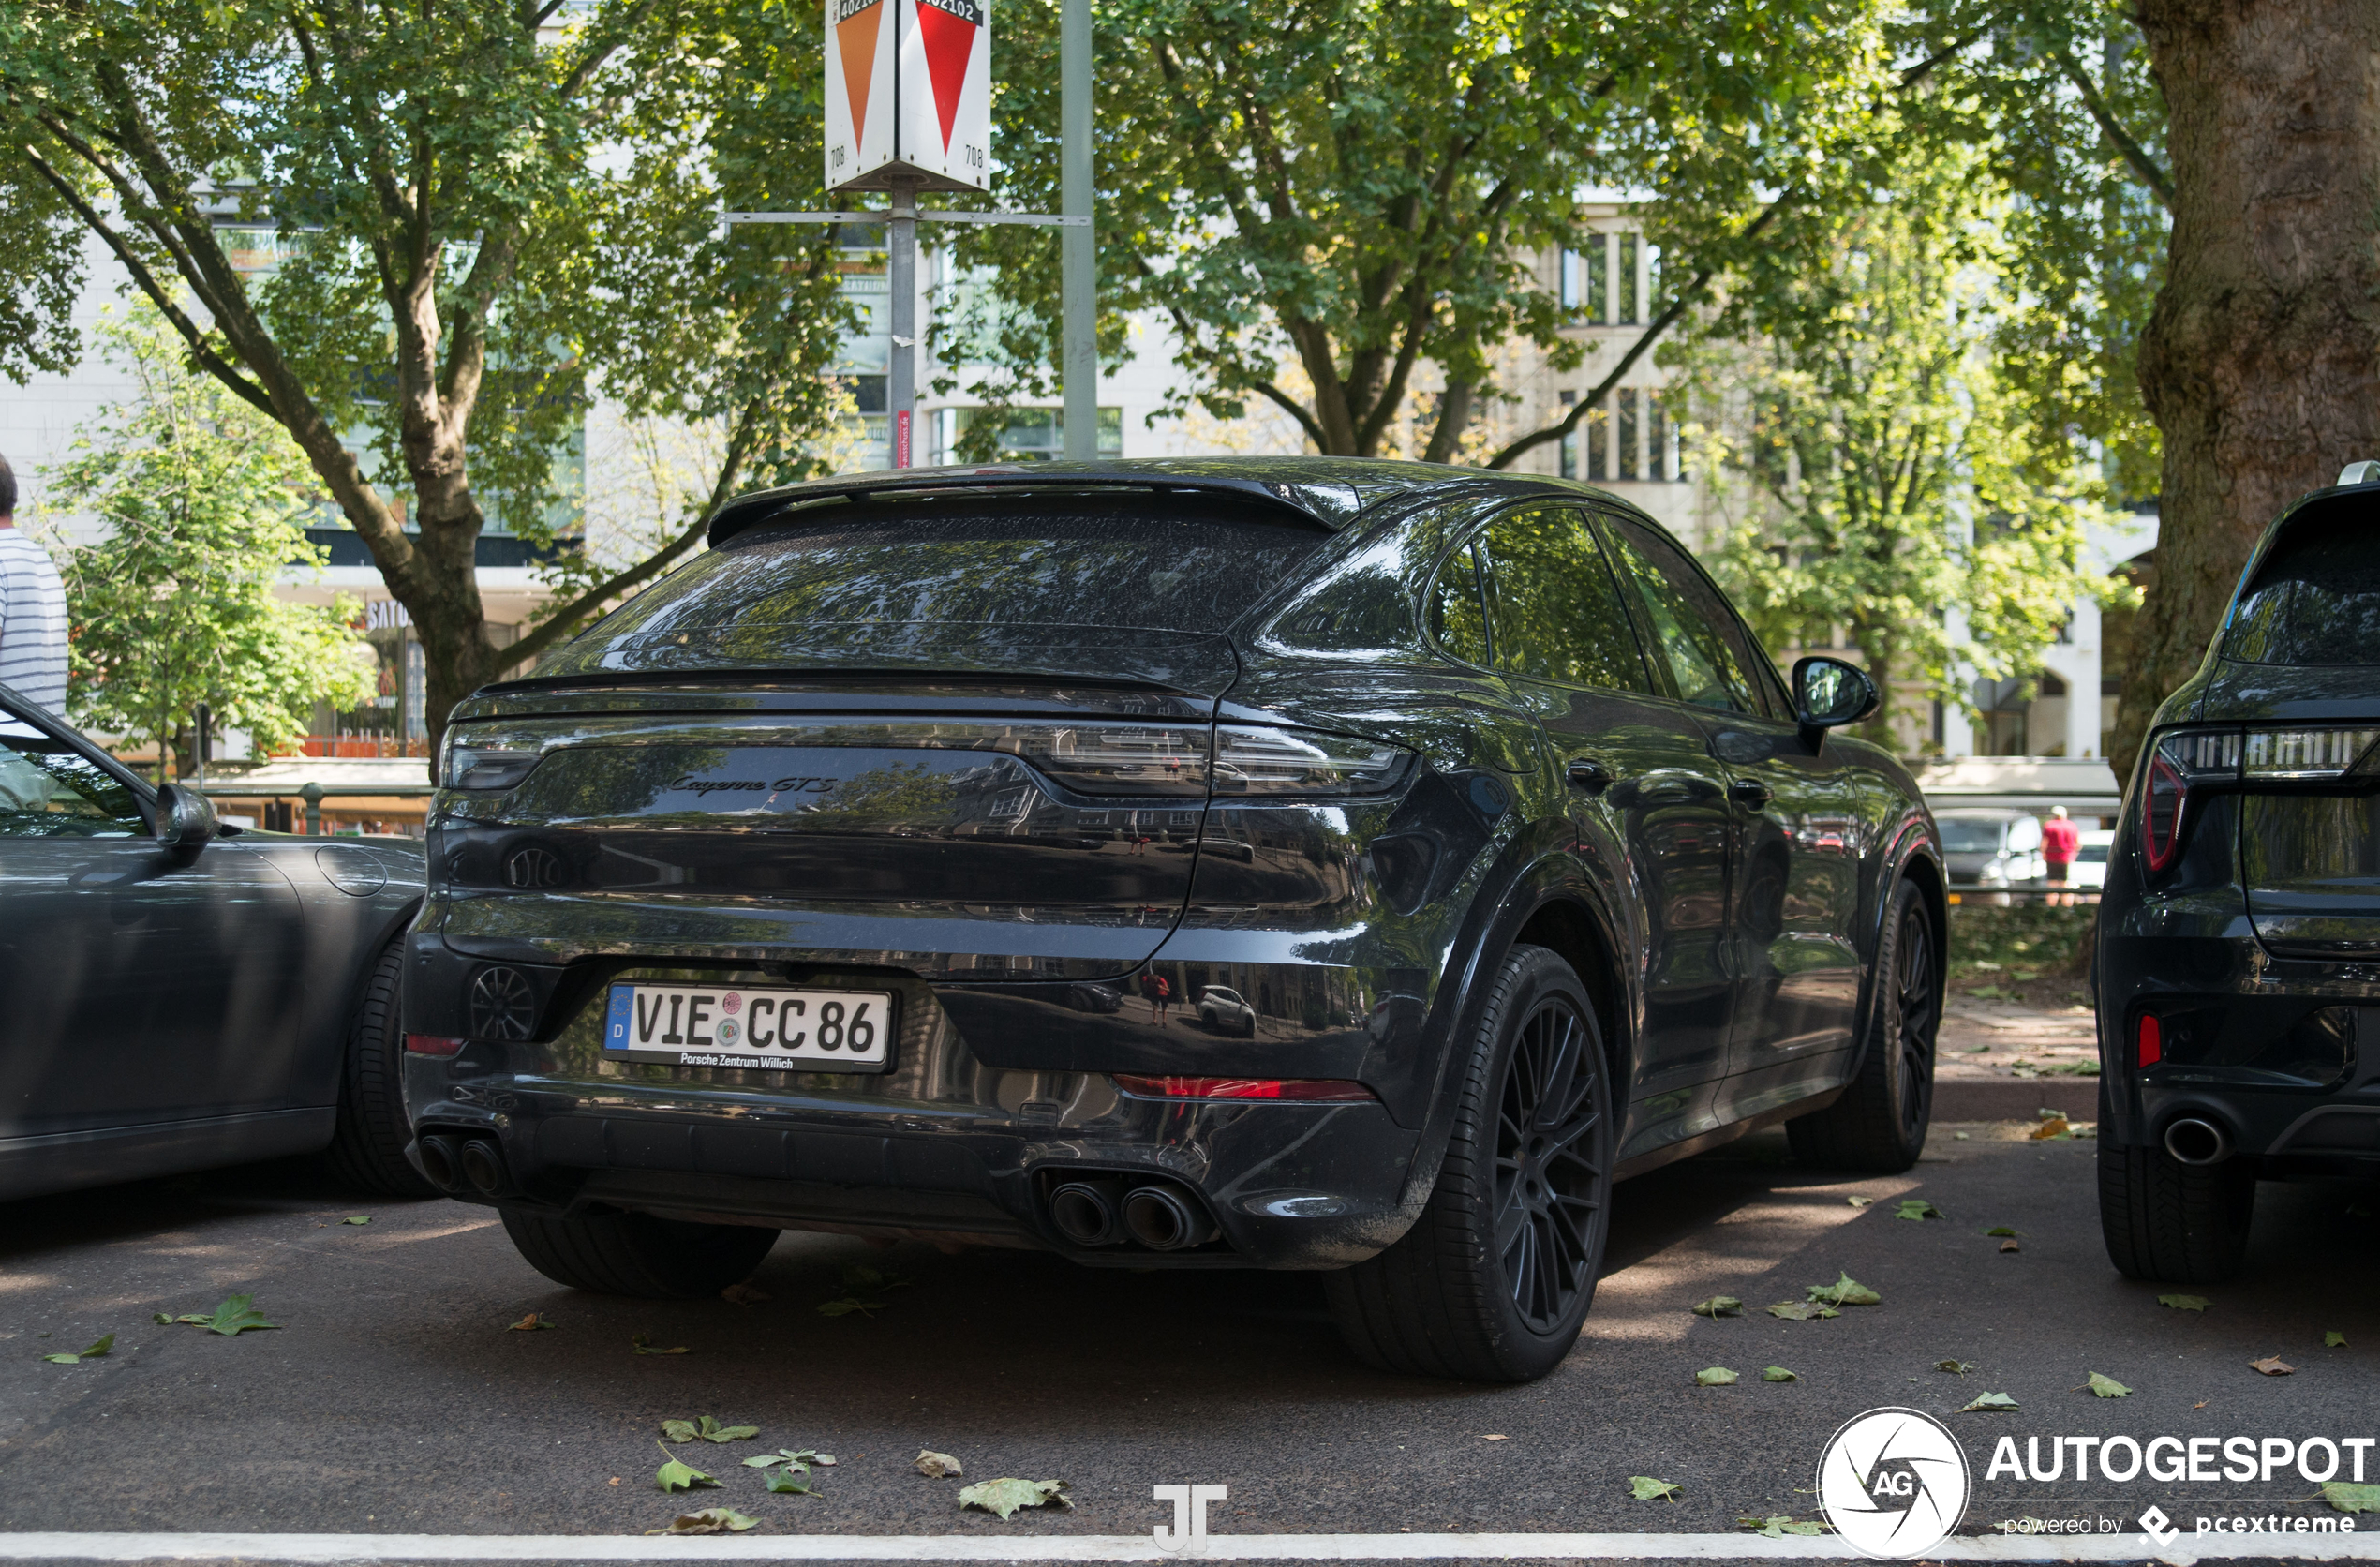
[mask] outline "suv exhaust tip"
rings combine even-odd
[[[1153,1250],[1166,1251],[1201,1246],[1218,1234],[1218,1228],[1200,1203],[1168,1185],[1148,1185],[1134,1189],[1123,1201],[1123,1219],[1133,1239]]]
[[[495,1144],[483,1139],[473,1138],[462,1142],[455,1162],[462,1175],[482,1196],[494,1197],[502,1193],[510,1184],[501,1153]]]
[[[2231,1135],[2220,1125],[2203,1118],[2186,1117],[2176,1121],[2166,1128],[2164,1138],[2164,1150],[2178,1162],[2191,1166],[2208,1166],[2223,1162],[2231,1157],[2234,1151]]]
[[[417,1157],[426,1177],[440,1189],[451,1193],[462,1190],[465,1182],[458,1161],[459,1150],[455,1140],[451,1137],[425,1135],[417,1139]]]
[[[1121,1179],[1071,1181],[1053,1189],[1049,1200],[1051,1220],[1067,1240],[1076,1245],[1088,1247],[1116,1245],[1125,1239],[1124,1225],[1118,1205]]]

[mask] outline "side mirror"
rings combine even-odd
[[[1857,723],[1872,715],[1881,705],[1881,696],[1871,679],[1858,667],[1837,658],[1814,655],[1798,660],[1792,673],[1796,716],[1805,739],[1814,745],[1822,740],[1825,730]]]
[[[162,848],[194,854],[217,837],[217,817],[210,799],[200,792],[181,785],[170,784],[159,787],[157,801],[156,840]]]

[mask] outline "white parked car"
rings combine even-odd
[[[2115,835],[2112,829],[2091,829],[2079,832],[2076,857],[2069,872],[2068,888],[2072,890],[2104,891],[2110,851]]]
[[[1208,986],[1200,992],[1197,1000],[1198,1016],[1203,1025],[1217,1032],[1254,1037],[1257,1022],[1257,1010],[1235,992],[1222,986]]]

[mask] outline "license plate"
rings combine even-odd
[[[604,1037],[605,1053],[683,1065],[875,1072],[888,1068],[893,998],[889,992],[624,983],[610,988]]]

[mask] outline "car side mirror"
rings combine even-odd
[[[166,784],[159,788],[157,799],[156,840],[162,848],[194,854],[218,836],[217,817],[210,799],[204,794],[179,784]]]
[[[1797,661],[1792,675],[1797,720],[1805,739],[1814,746],[1822,741],[1824,730],[1858,723],[1873,714],[1882,704],[1876,686],[1862,669],[1842,660],[1815,654]]]

